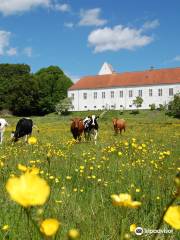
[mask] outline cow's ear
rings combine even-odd
[[[99,116],[96,116],[96,119],[99,119]]]
[[[70,121],[74,121],[75,120],[71,118]]]
[[[82,117],[81,119],[80,117],[79,121],[83,121]]]

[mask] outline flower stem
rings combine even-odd
[[[173,204],[177,197],[177,194],[174,195],[174,196],[167,205],[164,211],[163,212],[161,217],[156,228],[156,230],[159,230],[163,222],[164,217],[169,207]],[[158,233],[156,232],[152,240],[156,240],[157,239]]]

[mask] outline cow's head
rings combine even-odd
[[[118,125],[117,124],[117,118],[113,118],[112,121],[114,126]]]
[[[10,137],[12,142],[16,142],[20,139],[17,137],[17,133],[14,131],[12,131]]]
[[[98,120],[99,116],[92,115],[91,118],[91,125],[94,126],[97,124],[97,118]]]
[[[73,118],[75,119],[71,119],[72,123],[74,124],[74,128],[79,128],[79,123],[84,121],[83,120],[82,118]]]

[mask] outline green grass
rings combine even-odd
[[[17,167],[18,163],[28,166],[34,165],[45,172],[41,175],[48,182],[51,188],[50,200],[42,208],[44,213],[37,219],[37,208],[31,209],[31,215],[37,225],[40,218],[44,219],[50,217],[57,218],[62,224],[55,239],[66,239],[67,231],[72,228],[76,228],[80,230],[82,240],[114,240],[123,239],[124,234],[129,232],[129,226],[133,223],[146,229],[155,229],[158,223],[164,208],[170,200],[175,189],[174,178],[178,171],[180,145],[179,136],[180,124],[179,120],[168,117],[163,112],[153,111],[143,111],[137,115],[133,115],[127,112],[120,116],[118,111],[111,111],[106,113],[99,120],[99,132],[97,145],[87,142],[72,144],[72,137],[70,131],[71,118],[77,116],[85,117],[87,113],[74,113],[68,116],[62,117],[52,114],[45,117],[33,117],[34,123],[40,128],[40,133],[33,132],[38,140],[38,144],[33,146],[25,144],[23,140],[13,145],[10,141],[9,136],[19,118],[15,117],[6,118],[10,124],[5,134],[5,140],[0,149],[0,160],[5,164],[0,169],[0,229],[6,224],[10,225],[8,231],[0,230],[0,239],[22,240],[27,239],[43,239],[33,224],[28,222],[24,209],[10,199],[5,187],[7,181],[11,174],[19,175],[21,174]],[[130,193],[133,199],[142,202],[142,206],[138,209],[129,209],[112,206],[110,195],[120,193]],[[123,118],[127,121],[127,131],[121,135],[114,136],[112,121],[113,116]],[[172,234],[159,235],[159,239],[179,239],[179,233],[174,229]],[[132,138],[136,138],[137,145],[146,144],[145,151],[139,150],[132,147]],[[130,233],[130,239],[152,239],[153,235],[138,237]],[[159,160],[160,153],[169,150],[171,155]],[[50,169],[47,160],[47,152],[51,152],[50,163]],[[163,222],[162,229],[172,229],[169,225]],[[84,172],[80,174],[80,166],[84,166]],[[72,176],[71,180],[66,179],[66,176]],[[118,156],[118,152],[122,152],[122,157]],[[129,146],[124,146],[127,141]],[[49,179],[53,175],[55,179]],[[56,178],[60,181],[54,182]],[[36,163],[31,163],[32,159]],[[77,187],[77,192],[73,191]],[[140,192],[135,191],[140,188]],[[177,200],[174,204],[179,204]]]

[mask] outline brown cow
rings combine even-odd
[[[112,120],[113,122],[114,129],[116,134],[118,134],[119,131],[120,133],[120,135],[123,129],[125,133],[126,124],[124,119],[121,119],[115,118]]]
[[[81,141],[81,137],[84,130],[84,128],[83,119],[76,117],[78,118],[70,119],[72,120],[71,127],[71,132],[75,140],[79,139],[77,140]]]

